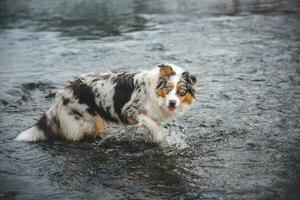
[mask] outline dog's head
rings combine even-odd
[[[181,112],[190,107],[195,96],[195,85],[197,81],[197,77],[177,66],[172,64],[163,64],[158,66],[159,68],[159,77],[156,89],[157,102],[162,109],[169,112],[173,114],[174,113]]]

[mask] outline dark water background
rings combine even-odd
[[[296,0],[224,0],[220,1],[214,0],[163,0],[146,1],[130,0],[114,1],[78,0],[28,1],[1,0],[0,8],[0,199],[275,199],[300,199],[300,3]],[[199,78],[196,101],[192,109],[180,118],[167,124],[164,129],[172,143],[167,147],[151,146],[145,128],[110,129],[110,137],[97,141],[40,143],[36,144],[20,143],[13,140],[18,133],[30,127],[50,105],[55,91],[76,75],[97,70],[103,71],[115,69],[149,69],[153,66],[164,62],[177,64],[195,72]]]

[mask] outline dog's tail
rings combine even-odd
[[[33,127],[25,131],[20,133],[15,139],[17,141],[36,142],[35,141],[47,140],[46,139],[45,133],[36,126]]]
[[[51,131],[51,127],[49,125],[49,120],[46,115],[45,113],[34,126],[25,131],[20,133],[15,139],[17,141],[22,141],[31,142],[47,140],[47,136],[49,135],[49,131]]]

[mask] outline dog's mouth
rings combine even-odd
[[[171,111],[171,112],[175,110],[176,108],[176,106],[168,106],[169,111]]]

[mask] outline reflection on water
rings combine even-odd
[[[140,1],[134,0],[110,1],[106,0],[78,0],[70,1],[64,0],[46,1],[32,0],[24,1],[10,0],[0,1],[0,23],[2,27],[22,27],[30,28],[41,31],[57,31],[62,33],[67,36],[76,36],[81,39],[88,39],[99,38],[105,36],[116,36],[127,32],[140,31],[146,28],[151,28],[151,24],[147,24],[147,19],[144,15],[156,14],[160,15],[164,14],[196,16],[210,16],[229,15],[233,16],[240,15],[246,15],[250,13],[257,14],[277,15],[278,14],[296,14],[299,10],[295,7],[289,6],[293,3],[296,6],[300,4],[292,2],[288,3],[284,1],[263,1],[257,0],[253,1],[227,0],[223,1],[213,0],[198,1],[198,0],[187,1],[153,0]]]
[[[295,0],[200,0],[73,0],[29,1],[1,0],[0,6],[0,199],[188,199],[299,199],[299,170],[300,90],[299,49],[300,21],[299,1]],[[36,144],[18,143],[13,140],[18,133],[30,127],[51,104],[55,92],[74,76],[86,72],[139,68],[146,69],[163,62],[177,64],[195,73],[199,79],[195,103],[191,110],[175,121],[170,122],[163,127],[168,142],[161,146],[152,145],[146,130],[142,127],[135,128],[109,129],[108,135],[101,139],[78,142],[54,141]]]
[[[121,1],[117,2],[109,1],[68,1],[38,1],[33,0],[29,1],[12,1],[2,2],[1,11],[2,15],[1,20],[3,26],[26,27],[32,27],[41,31],[58,31],[68,36],[77,36],[84,39],[98,37],[119,35],[124,32],[138,31],[144,29],[145,23],[145,19],[139,16],[137,9],[144,7],[129,1]]]

